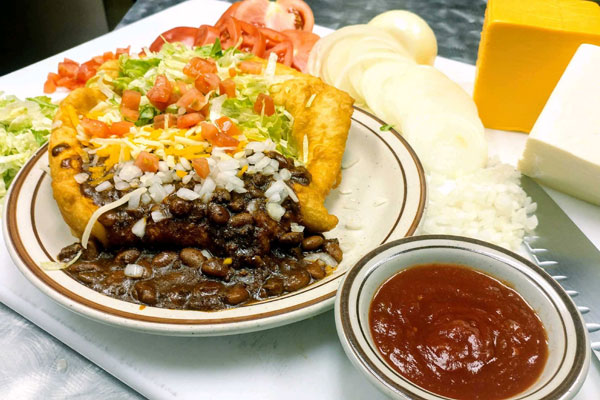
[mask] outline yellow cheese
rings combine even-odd
[[[482,121],[487,128],[529,132],[570,60],[581,43],[600,44],[600,7],[592,1],[576,0],[489,0],[487,7],[478,55],[474,97]]]

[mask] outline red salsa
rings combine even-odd
[[[369,317],[372,337],[381,355],[393,368],[410,381],[434,393],[456,399],[505,399],[526,390],[538,379],[545,365],[548,353],[547,338],[543,325],[534,311],[517,292],[492,277],[462,266],[442,264],[428,264],[407,269],[398,273],[382,284],[372,300]]]

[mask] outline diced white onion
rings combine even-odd
[[[134,224],[131,230],[133,234],[142,239],[145,234],[146,222],[146,218],[144,217],[143,217]]]
[[[336,260],[330,255],[327,253],[322,252],[318,253],[314,253],[308,254],[305,258],[304,256],[304,260],[309,261],[315,261],[320,260],[324,262],[327,266],[336,267],[338,264]]]
[[[107,180],[99,184],[95,187],[96,192],[101,192],[109,189],[113,186],[111,182]]]
[[[303,232],[305,228],[305,227],[296,223],[292,222],[290,225],[290,228],[292,232]]]
[[[168,218],[162,211],[159,210],[151,212],[151,217],[154,222],[160,222],[160,221]]]
[[[285,213],[285,208],[280,205],[276,203],[267,203],[266,208],[266,210],[269,216],[274,220],[278,222],[282,219],[281,218]]]
[[[284,168],[279,171],[279,174],[282,180],[286,181],[290,179],[291,179],[291,173],[288,169]]]
[[[122,167],[118,175],[121,180],[128,182],[143,175],[142,170],[136,166],[132,164],[129,164]]]
[[[81,184],[87,181],[89,177],[89,174],[82,172],[83,173],[79,173],[74,176],[75,181],[79,184]]]
[[[124,271],[125,276],[131,277],[134,278],[139,278],[143,276],[144,272],[144,267],[138,264],[127,264],[127,265]]]
[[[177,197],[178,197],[184,200],[192,201],[197,199],[201,197],[200,194],[199,194],[192,190],[185,188],[180,188],[176,193]]]

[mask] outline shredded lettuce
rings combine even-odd
[[[47,141],[52,127],[52,119],[57,110],[58,106],[52,103],[48,97],[42,96],[21,100],[14,96],[4,96],[0,93],[0,204],[2,203],[10,184],[20,169],[31,155],[42,145]]]

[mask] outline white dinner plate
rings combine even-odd
[[[216,311],[175,310],[144,306],[108,297],[79,283],[60,270],[46,270],[40,267],[41,262],[54,261],[62,248],[76,241],[61,216],[53,197],[48,170],[47,145],[39,150],[23,168],[13,183],[6,202],[3,221],[5,238],[11,256],[22,273],[43,292],[58,303],[82,315],[107,323],[165,335],[222,335],[254,331],[282,325],[310,317],[333,307],[335,293],[344,273],[366,253],[381,244],[413,234],[421,219],[426,201],[425,176],[415,153],[395,130],[381,130],[382,122],[364,111],[355,108],[343,163],[342,182],[329,196],[326,203],[327,208],[340,219],[339,225],[325,236],[338,238],[345,257],[333,274],[296,292],[235,308]]]

